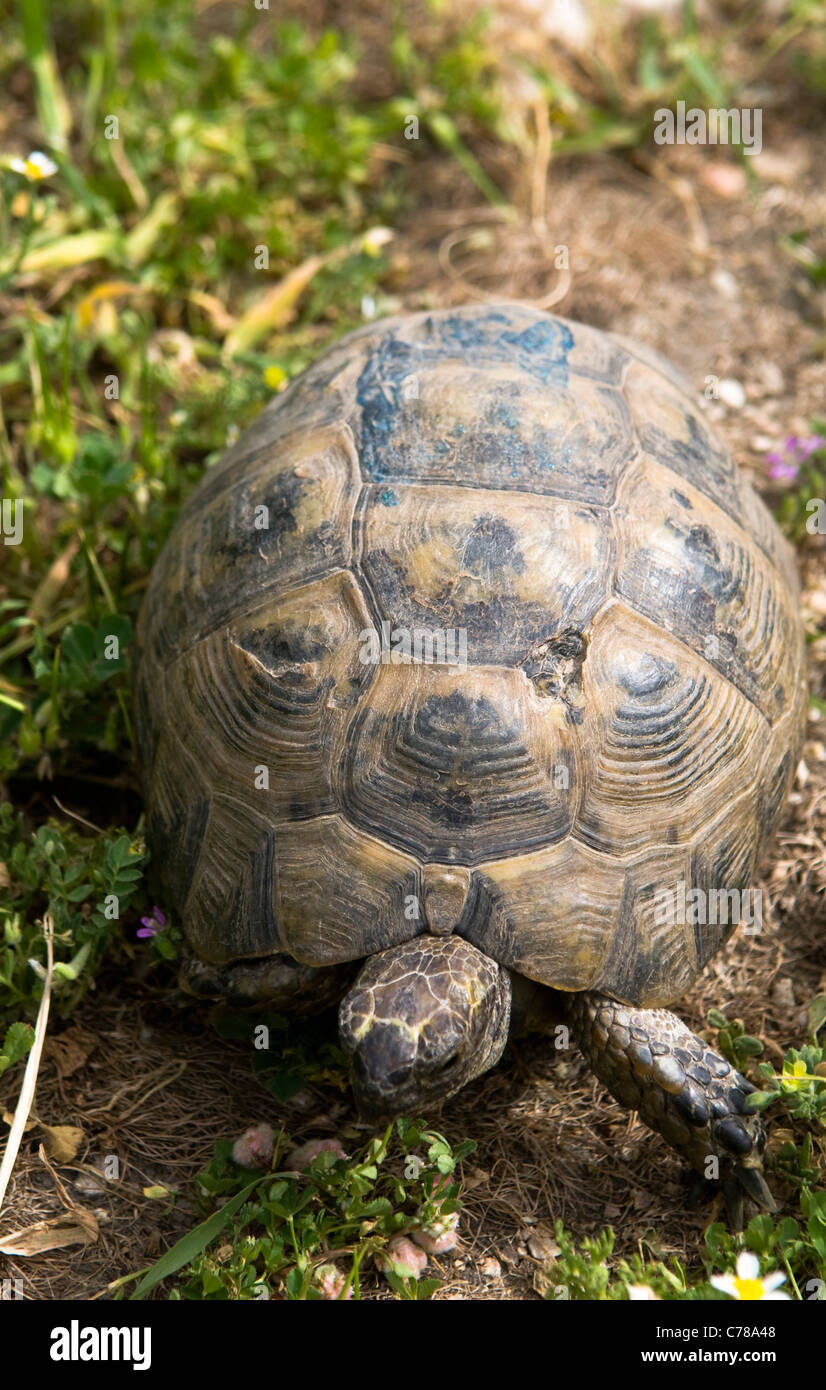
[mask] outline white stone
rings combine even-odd
[[[746,401],[746,395],[744,387],[738,380],[731,378],[723,378],[718,385],[718,398],[729,406],[736,409],[742,408]]]

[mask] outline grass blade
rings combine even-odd
[[[35,80],[38,115],[45,137],[53,149],[65,151],[71,126],[71,112],[60,81],[56,60],[48,38],[48,24],[44,0],[20,0],[20,16],[26,52]]]
[[[54,963],[53,958],[53,922],[48,912],[44,919],[44,928],[47,950],[47,964],[43,990],[35,1028],[35,1036],[24,1074],[19,1098],[0,1169],[0,1204],[1,1208],[33,1103],[41,1055],[47,1029]]]
[[[264,1178],[272,1175],[263,1174],[256,1178],[209,1218],[184,1236],[151,1267],[141,1280],[129,1301],[139,1301],[160,1282],[190,1262],[208,1246],[228,1223]]]

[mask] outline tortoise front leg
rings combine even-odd
[[[742,1217],[742,1188],[757,1204],[774,1211],[774,1203],[762,1173],[763,1135],[759,1115],[748,1108],[748,1096],[756,1088],[720,1055],[695,1035],[676,1015],[667,1010],[634,1008],[597,993],[575,993],[564,996],[577,1039],[594,1072],[618,1102],[638,1112],[642,1120],[666,1139],[704,1178],[721,1178],[734,1218]]]
[[[353,975],[355,968],[353,964],[317,967],[302,964],[285,954],[239,960],[216,966],[202,961],[185,945],[182,949],[178,983],[182,990],[201,999],[222,1001],[234,1009],[261,1005],[277,1012],[304,1014],[315,1014],[338,1002]]]

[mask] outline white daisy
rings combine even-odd
[[[784,1283],[786,1276],[778,1271],[773,1272],[761,1278],[759,1260],[752,1252],[743,1251],[738,1256],[735,1275],[712,1276],[710,1282],[717,1289],[738,1300],[754,1300],[787,1301],[790,1296],[786,1293],[777,1291],[780,1285]]]
[[[9,167],[15,172],[22,174],[31,181],[37,181],[49,177],[57,172],[58,165],[41,151],[33,151],[25,160],[14,158],[9,161]]]

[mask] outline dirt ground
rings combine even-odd
[[[749,185],[725,149],[652,147],[648,153],[531,163],[492,171],[511,192],[518,218],[507,223],[445,159],[429,160],[418,206],[394,241],[388,290],[406,310],[489,297],[525,298],[573,318],[638,337],[672,358],[701,395],[707,378],[732,379],[744,388],[745,404],[707,403],[708,414],[759,489],[768,487],[764,454],[790,434],[806,434],[811,416],[826,418],[826,375],[823,368],[826,296],[780,246],[782,236],[806,228],[821,256],[826,222],[822,127],[781,103],[766,116],[764,154],[754,157],[755,180]],[[348,1094],[313,1087],[280,1107],[250,1075],[243,1049],[221,1042],[198,1015],[158,996],[138,977],[105,979],[81,1008],[67,1035],[48,1044],[35,1106],[41,1121],[82,1126],[87,1139],[74,1166],[59,1168],[59,1181],[37,1156],[37,1132],[24,1144],[4,1216],[21,1224],[61,1212],[67,1197],[97,1211],[101,1234],[96,1243],[32,1260],[3,1260],[0,1276],[22,1279],[26,1297],[102,1297],[111,1281],[151,1261],[194,1223],[193,1208],[182,1198],[171,1211],[141,1195],[148,1184],[187,1188],[218,1138],[234,1136],[256,1118],[285,1126],[302,1142],[357,1123]],[[460,1246],[454,1254],[433,1260],[446,1282],[437,1299],[535,1299],[557,1217],[580,1239],[611,1223],[617,1234],[616,1254],[676,1255],[692,1266],[711,1212],[674,1154],[607,1096],[576,1055],[559,1061],[539,1038],[512,1047],[501,1065],[467,1089],[432,1120],[453,1141],[473,1136],[479,1146],[465,1167]],[[762,936],[734,939],[678,1008],[694,1027],[703,1028],[708,1007],[718,1006],[765,1040],[771,1061],[806,1041],[806,1003],[826,982],[826,720],[813,715],[794,791],[764,879],[773,908]],[[826,698],[826,577],[822,538],[813,538],[801,555],[812,692]],[[122,1179],[104,1189],[89,1173],[97,1155],[123,1154]],[[95,820],[95,806],[75,799],[72,809]],[[13,1085],[0,1086],[0,1107],[13,1105]],[[555,268],[558,246],[567,246],[569,270]],[[376,1282],[371,1297],[389,1296]],[[772,1180],[782,1206],[782,1181]]]

